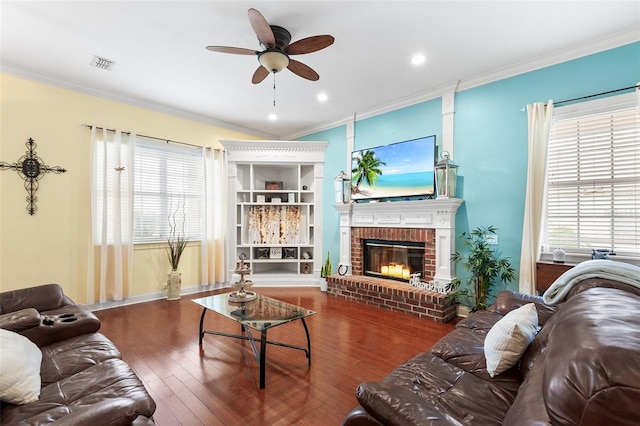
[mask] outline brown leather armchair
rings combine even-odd
[[[111,341],[98,332],[100,323],[97,317],[84,306],[77,305],[63,293],[62,288],[55,283],[35,287],[0,293],[0,328],[24,335],[38,346],[42,355],[40,370],[40,393],[37,400],[20,405],[2,402],[0,414],[1,425],[47,425],[53,423],[57,425],[154,425],[152,417],[156,406],[139,378],[126,362],[122,361],[120,352]]]

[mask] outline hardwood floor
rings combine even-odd
[[[345,415],[356,406],[355,389],[360,382],[380,380],[397,365],[415,354],[426,350],[445,334],[454,328],[454,324],[441,324],[400,313],[336,298],[311,288],[256,288],[259,293],[317,311],[316,315],[306,319],[311,339],[312,364],[309,368],[303,352],[271,345],[267,348],[266,389],[259,389],[259,367],[248,342],[214,335],[205,335],[201,352],[198,343],[198,326],[202,308],[190,299],[231,290],[201,293],[182,297],[179,301],[161,300],[95,312],[102,322],[101,331],[117,345],[123,356],[141,378],[158,406],[154,418],[158,425],[340,425]],[[268,339],[305,346],[306,338],[301,321],[269,329]],[[236,333],[240,332],[238,324],[210,311],[205,318],[205,329]]]

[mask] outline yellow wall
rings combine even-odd
[[[26,207],[24,182],[13,169],[0,171],[0,292],[52,282],[60,283],[68,296],[78,303],[86,303],[87,260],[90,235],[90,130],[81,124],[91,124],[205,146],[220,147],[219,139],[260,139],[254,136],[209,125],[12,76],[0,73],[0,161],[14,163],[26,152],[25,142],[31,137],[37,143],[36,152],[46,165],[64,167],[69,171],[60,175],[49,173],[40,181],[36,215],[29,216]],[[137,246],[134,255],[134,281],[131,295],[143,295],[160,291],[170,269],[163,244]],[[200,283],[199,245],[189,245],[180,266],[183,277],[183,286],[191,286]]]

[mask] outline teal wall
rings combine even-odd
[[[454,159],[460,167],[458,195],[464,202],[457,214],[456,227],[458,233],[480,226],[494,225],[498,230],[500,254],[509,258],[517,271],[519,267],[527,167],[527,104],[552,99],[556,102],[634,85],[640,81],[640,43],[631,44],[459,92],[455,96],[454,141]],[[356,122],[354,148],[359,149],[435,134],[440,145],[442,141],[441,99],[435,99]],[[339,249],[338,215],[333,206],[332,181],[346,163],[346,125],[308,136],[300,140],[322,140],[331,142],[326,154],[323,217],[323,251],[331,250],[333,264],[337,265]],[[516,291],[519,285],[514,281],[507,287]]]
[[[413,139],[436,134],[436,142],[440,145],[442,136],[442,109],[441,98],[428,101],[381,115],[359,121],[356,121],[354,133],[354,150],[369,148]]]

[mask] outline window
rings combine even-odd
[[[636,93],[631,93],[555,109],[549,141],[545,219],[545,234],[542,239],[544,251],[551,251],[558,246],[569,253],[586,254],[595,248],[613,249],[618,255],[640,257],[640,122]]]
[[[203,163],[201,149],[179,145],[138,137],[135,147],[134,166],[134,243],[149,242],[166,240],[174,227],[176,232],[181,233],[188,239],[202,239],[201,223],[203,176]]]

